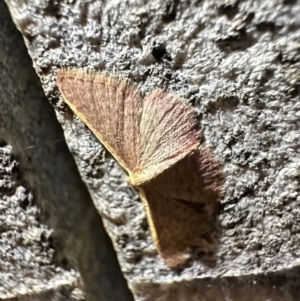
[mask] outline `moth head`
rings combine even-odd
[[[144,182],[139,181],[139,179],[140,178],[136,177],[136,173],[134,172],[129,172],[129,174],[126,179],[128,183],[129,184],[136,189]]]
[[[128,174],[130,175],[126,176],[126,180],[128,184],[132,186],[133,188],[137,189],[137,186],[132,175]]]

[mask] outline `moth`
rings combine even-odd
[[[223,176],[220,165],[201,141],[201,134],[198,129],[196,115],[191,106],[183,99],[159,89],[153,91],[143,98],[136,85],[130,81],[102,73],[94,73],[73,69],[60,69],[57,74],[57,84],[65,102],[69,105],[72,110],[89,128],[128,174],[129,183],[138,191],[143,202],[154,243],[159,253],[169,267],[175,267],[185,262],[186,258],[185,254],[193,247],[200,245],[204,217],[203,210],[203,204],[215,202],[220,198],[222,192]]]

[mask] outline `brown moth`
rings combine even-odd
[[[223,180],[223,175],[219,166],[210,153],[200,142],[200,135],[195,114],[190,105],[184,100],[158,89],[153,91],[143,99],[135,84],[127,80],[123,80],[100,73],[90,73],[80,70],[62,70],[57,72],[57,83],[65,101],[73,111],[90,129],[105,147],[126,171],[129,176],[129,183],[139,191],[145,208],[153,240],[159,252],[169,267],[175,267],[185,261],[185,253],[190,247],[198,245],[201,239],[202,231],[201,227],[204,217],[202,208],[205,203],[216,202],[221,195]]]

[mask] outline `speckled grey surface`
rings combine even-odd
[[[38,221],[39,215],[39,208],[33,204],[33,194],[22,185],[22,179],[20,178],[19,165],[12,155],[12,147],[7,145],[0,148],[0,205],[1,209],[0,226],[0,263],[1,267],[0,278],[0,296],[1,300],[10,300],[11,298],[18,297],[24,301],[28,295],[39,297],[42,300],[49,300],[43,297],[43,295],[53,296],[54,291],[57,296],[51,300],[84,300],[81,298],[76,298],[72,291],[79,289],[80,279],[78,273],[73,270],[67,270],[55,264],[55,253],[52,247],[50,237],[53,230]],[[66,294],[60,294],[63,290]]]
[[[73,153],[83,179],[87,185],[115,246],[123,271],[136,295],[136,300],[159,300],[164,297],[168,301],[169,283],[159,290],[151,289],[151,283],[167,283],[188,281],[212,277],[219,278],[257,275],[290,269],[299,265],[300,245],[299,177],[300,173],[299,145],[300,133],[300,1],[275,0],[271,1],[195,1],[165,1],[161,0],[149,1],[39,1],[21,1],[7,0],[15,22],[24,37],[47,96],[55,106],[70,148]],[[207,266],[200,260],[180,271],[173,271],[167,268],[156,253],[148,231],[142,206],[136,194],[127,184],[120,169],[78,118],[74,117],[60,97],[55,82],[55,72],[60,67],[83,67],[89,70],[116,70],[136,82],[145,94],[157,86],[186,98],[194,105],[199,117],[199,123],[203,130],[206,143],[223,164],[226,175],[225,193],[219,216],[222,228],[222,233],[213,266]],[[147,293],[142,289],[148,285]],[[179,293],[176,300],[182,300]]]
[[[81,179],[74,160],[64,140],[64,136],[52,106],[47,101],[38,78],[34,71],[22,37],[13,23],[6,4],[0,0],[0,148],[0,174],[0,201],[1,205],[0,222],[0,300],[49,300],[54,301],[73,300],[112,300],[131,301],[132,297],[119,267],[114,249],[86,188]],[[81,290],[85,290],[85,298]]]

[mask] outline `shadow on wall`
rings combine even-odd
[[[54,229],[53,240],[58,262],[66,268],[70,268],[74,264],[79,270],[84,281],[87,300],[133,300],[119,267],[113,246],[104,229],[101,219],[96,211],[86,188],[81,179],[73,158],[69,151],[65,142],[62,130],[57,120],[53,109],[44,94],[37,76],[32,68],[32,64],[21,36],[12,21],[5,3],[0,0],[0,139],[13,146],[14,153],[20,163],[20,172],[27,185],[33,192],[37,206],[41,208],[41,221]],[[74,262],[70,262],[70,258],[74,258]]]

